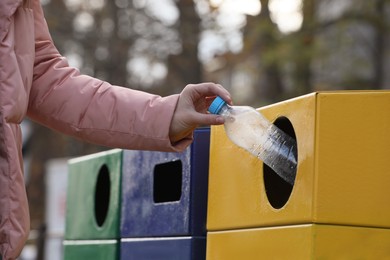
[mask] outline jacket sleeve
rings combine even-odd
[[[112,85],[108,83],[85,75],[81,75],[77,69],[69,67],[65,58],[60,55],[53,43],[40,5],[39,0],[34,0],[33,7],[35,19],[35,57],[33,79],[27,114],[31,119],[56,130],[83,140],[101,145],[126,149],[154,150],[167,151],[180,151],[186,148],[192,141],[192,135],[173,145],[169,139],[169,128],[179,95],[163,97]]]

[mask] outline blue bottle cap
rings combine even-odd
[[[214,114],[218,114],[223,106],[226,104],[226,100],[225,102],[221,97],[217,96],[213,101],[210,106],[208,110],[210,113]]]

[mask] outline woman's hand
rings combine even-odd
[[[186,137],[192,133],[194,129],[201,125],[216,125],[223,124],[225,120],[221,116],[208,113],[207,110],[214,98],[218,95],[230,105],[232,102],[229,92],[220,85],[212,83],[201,83],[199,84],[191,84],[186,86],[181,93],[170,126],[170,134],[169,134],[171,142],[174,143]]]

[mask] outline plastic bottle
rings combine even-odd
[[[295,173],[297,165],[296,141],[273,124],[268,121],[262,114],[251,107],[247,106],[230,106],[221,97],[216,97],[209,108],[209,112],[213,114],[219,114],[225,118],[224,126],[227,135],[231,141],[240,147],[246,150],[261,160],[272,169],[289,184],[293,185],[295,178]]]

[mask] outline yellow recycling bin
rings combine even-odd
[[[227,231],[212,232],[208,235],[207,244],[207,260],[236,260],[243,259],[247,260],[272,259],[304,260],[315,259],[382,259],[389,259],[390,255],[390,229],[358,227],[316,224],[306,224],[304,225],[295,225],[280,227],[275,227]]]
[[[212,127],[210,146],[210,160],[207,231],[220,231],[236,229],[316,223],[342,225],[390,228],[390,91],[340,91],[338,92],[317,92],[282,102],[259,109],[263,115],[297,139],[298,163],[294,186],[288,185],[258,159],[235,145],[227,138],[223,126]]]

